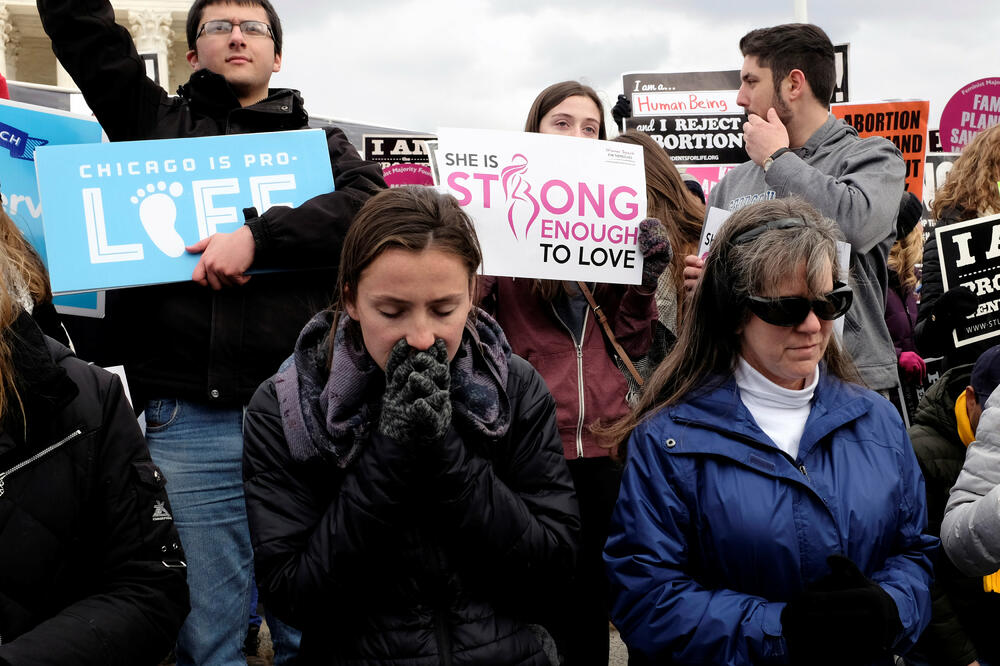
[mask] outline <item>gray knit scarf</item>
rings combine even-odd
[[[344,314],[340,317],[335,336],[332,364],[328,363],[329,339],[335,314],[328,310],[315,315],[301,332],[291,357],[285,361],[274,379],[285,437],[293,459],[302,462],[317,458],[330,459],[343,469],[353,461],[369,437],[370,430],[377,421],[385,375],[367,353],[357,323]],[[467,322],[460,347],[451,364],[451,396],[455,428],[495,440],[503,436],[509,428],[511,417],[506,387],[511,349],[498,323],[483,311],[477,309],[473,321]]]

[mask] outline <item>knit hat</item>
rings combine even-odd
[[[904,190],[901,200],[898,212],[896,232],[896,239],[898,240],[907,236],[919,222],[923,213],[923,205],[920,199],[913,194]]]
[[[990,348],[981,355],[975,363],[970,378],[970,383],[976,394],[976,399],[980,405],[984,405],[989,396],[1000,383],[1000,344]]]

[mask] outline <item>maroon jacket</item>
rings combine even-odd
[[[514,352],[528,361],[541,375],[555,399],[559,432],[567,459],[606,456],[610,450],[601,447],[589,427],[599,420],[605,425],[625,415],[629,408],[625,401],[627,386],[622,373],[614,363],[600,325],[589,308],[585,319],[582,344],[578,350],[568,328],[557,316],[553,305],[542,300],[532,291],[534,280],[503,277],[480,277],[479,294],[480,306],[494,316],[503,328]],[[597,287],[595,298],[611,325],[617,340],[632,360],[638,359],[649,351],[657,312],[653,295],[642,295],[632,286],[602,284]]]

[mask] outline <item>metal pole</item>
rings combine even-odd
[[[808,23],[808,10],[807,8],[808,0],[793,0],[795,21],[801,23]]]

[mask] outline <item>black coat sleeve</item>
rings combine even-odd
[[[291,458],[286,442],[273,383],[269,379],[258,390],[248,406],[244,435],[244,485],[258,587],[262,596],[280,618],[303,629],[315,618],[329,616],[332,605],[348,607],[372,584],[369,577],[384,574],[377,562],[377,554],[396,552],[403,519],[411,506],[393,466],[379,457],[383,450],[369,442],[346,471],[318,460],[301,465]]]
[[[940,262],[937,247],[936,237],[931,235],[924,247],[922,266],[921,288],[917,322],[914,328],[914,340],[921,355],[927,358],[941,356],[953,350],[951,331],[948,324],[933,316],[935,307],[943,292],[943,285]]]
[[[43,27],[50,38],[55,55],[80,89],[87,103],[112,141],[146,139],[158,120],[160,107],[171,103],[163,89],[148,78],[144,65],[127,30],[115,23],[113,8],[108,0],[36,0]]]
[[[543,578],[563,576],[572,569],[580,527],[578,506],[571,476],[564,457],[555,417],[555,403],[539,374],[524,359],[514,356],[511,361],[507,390],[511,401],[512,421],[509,434],[496,445],[478,446],[475,441],[461,439],[452,428],[446,438],[424,453],[431,497],[437,502],[442,520],[457,532],[457,539],[474,550],[481,565],[490,567],[504,588],[529,592]]]
[[[311,198],[298,207],[273,206],[262,215],[247,222],[256,243],[255,268],[265,268],[276,266],[324,266],[335,265],[339,258],[345,234],[356,214],[366,200],[386,187],[380,167],[377,163],[363,160],[341,130],[333,127],[325,128],[335,187],[334,191]]]
[[[156,518],[171,514],[162,476],[151,461],[146,444],[118,379],[92,367],[88,370],[97,381],[80,385],[80,391],[101,391],[104,411],[96,458],[96,504],[91,512],[92,522],[80,530],[86,534],[77,557],[90,557],[95,561],[90,594],[68,606],[8,644],[0,646],[0,661],[15,666],[34,664],[59,664],[135,666],[156,665],[170,651],[189,609],[184,556],[173,520]]]

